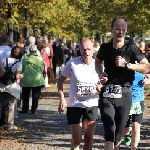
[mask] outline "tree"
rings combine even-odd
[[[26,24],[30,29],[35,23],[38,27],[38,30],[44,24],[46,33],[53,32],[55,36],[60,34],[70,39],[75,36],[81,37],[86,36],[90,36],[94,35],[98,33],[102,35],[109,31],[112,18],[119,15],[123,15],[129,19],[129,26],[128,33],[134,32],[136,34],[140,34],[144,31],[145,33],[149,28],[150,16],[149,5],[146,0],[133,0],[129,1],[125,0],[104,0],[106,1],[100,0],[15,0],[15,2],[11,0],[2,0],[0,10],[0,16],[4,26],[8,23],[13,23],[15,28],[23,28]],[[8,3],[13,6],[13,15],[7,20]],[[24,14],[26,14],[24,10],[28,11],[28,17]],[[40,30],[37,31],[40,33]]]

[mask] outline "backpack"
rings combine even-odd
[[[12,63],[11,67],[8,67],[8,58],[6,58],[6,65],[5,70],[6,70],[3,76],[1,77],[0,78],[0,82],[1,82],[6,85],[8,85],[14,83],[16,81],[16,77],[12,71],[13,70],[11,70],[14,65],[18,62],[20,61],[16,61],[13,65]]]

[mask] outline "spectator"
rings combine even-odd
[[[19,47],[24,48],[24,41],[22,40],[18,40],[16,44],[16,46],[21,46]]]
[[[9,41],[9,42],[8,46],[12,48],[13,46],[14,48],[14,41]]]
[[[52,62],[53,64],[53,70],[55,82],[56,84],[59,76],[59,71],[61,71],[61,68],[64,61],[64,54],[62,49],[58,42],[55,42],[53,46],[54,54]]]
[[[22,111],[19,113],[27,113],[29,110],[29,99],[30,91],[32,88],[32,102],[31,113],[36,114],[36,111],[38,106],[38,102],[41,92],[41,86],[43,86],[45,85],[44,78],[42,73],[44,68],[43,63],[43,59],[37,54],[38,50],[36,45],[31,45],[29,48],[29,52],[31,53],[22,59],[23,71],[24,77],[21,81],[22,93],[22,98],[23,102]]]
[[[48,80],[47,69],[50,65],[50,63],[48,55],[46,52],[46,42],[43,41],[41,44],[41,55],[43,59],[44,65],[44,70],[43,74],[45,78],[45,87],[50,87],[49,83],[48,85]]]
[[[22,70],[22,65],[20,61],[22,57],[23,53],[22,49],[20,47],[16,46],[12,48],[11,53],[11,58],[3,59],[3,63],[4,67],[7,67],[7,63],[8,63],[8,67],[10,67],[12,66],[11,70],[14,74],[16,76],[16,80],[11,80],[9,85],[4,85],[4,84],[0,82],[0,95],[2,102],[1,100],[1,104],[6,101],[8,100],[8,114],[6,122],[6,126],[4,126],[4,129],[13,130],[18,128],[14,125],[14,110],[15,104],[20,95],[20,86],[17,82],[17,79],[21,79],[23,78],[23,74],[21,74]],[[2,108],[3,107],[0,107],[0,112]]]
[[[25,47],[25,54],[28,55],[30,54],[29,47],[33,45],[35,45],[36,40],[35,37],[31,36],[30,35],[27,41],[28,46],[27,44]],[[39,49],[36,53],[37,53],[37,55],[41,56],[40,53]]]
[[[10,57],[11,49],[12,48],[8,46],[9,44],[9,36],[8,35],[4,35],[1,37],[1,41],[0,52],[0,58],[1,62],[4,58]]]
[[[78,44],[75,49],[75,57],[81,56],[80,50],[80,46]]]
[[[0,61],[1,61],[5,58],[10,57],[11,49],[12,48],[8,46],[9,44],[9,36],[7,35],[3,35],[0,39],[0,44],[1,42],[0,47]],[[1,118],[4,118],[4,116],[0,115]],[[1,98],[0,96],[0,101],[3,101]],[[0,107],[3,107],[3,103],[2,106]],[[4,114],[3,112],[2,114]]]

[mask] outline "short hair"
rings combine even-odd
[[[9,46],[12,48],[14,45],[14,41],[9,41],[8,47]]]
[[[28,39],[29,45],[31,43],[35,43],[36,41],[35,37],[34,36],[30,36]]]
[[[37,56],[37,50],[38,52],[37,45],[30,45],[29,48],[30,54],[36,54]]]
[[[123,19],[127,24],[128,22],[128,20],[123,16],[117,16],[114,18],[113,19],[111,23],[111,28],[113,28],[115,21],[119,19]]]
[[[9,41],[9,36],[7,35],[3,35],[1,38],[2,45],[4,43],[10,42]]]
[[[19,46],[23,48],[24,47],[24,43],[23,40],[19,40],[16,44],[16,46]]]
[[[93,45],[94,45],[92,40],[89,38],[84,38],[81,40],[80,49],[84,48],[83,47],[83,43],[87,41],[91,41]]]
[[[23,55],[23,51],[21,47],[17,46],[14,46],[11,51],[11,57],[17,59],[21,59]]]

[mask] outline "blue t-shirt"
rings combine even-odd
[[[144,87],[142,82],[143,82],[145,75],[141,73],[137,72],[135,72],[135,78],[132,85],[132,103],[144,101]]]

